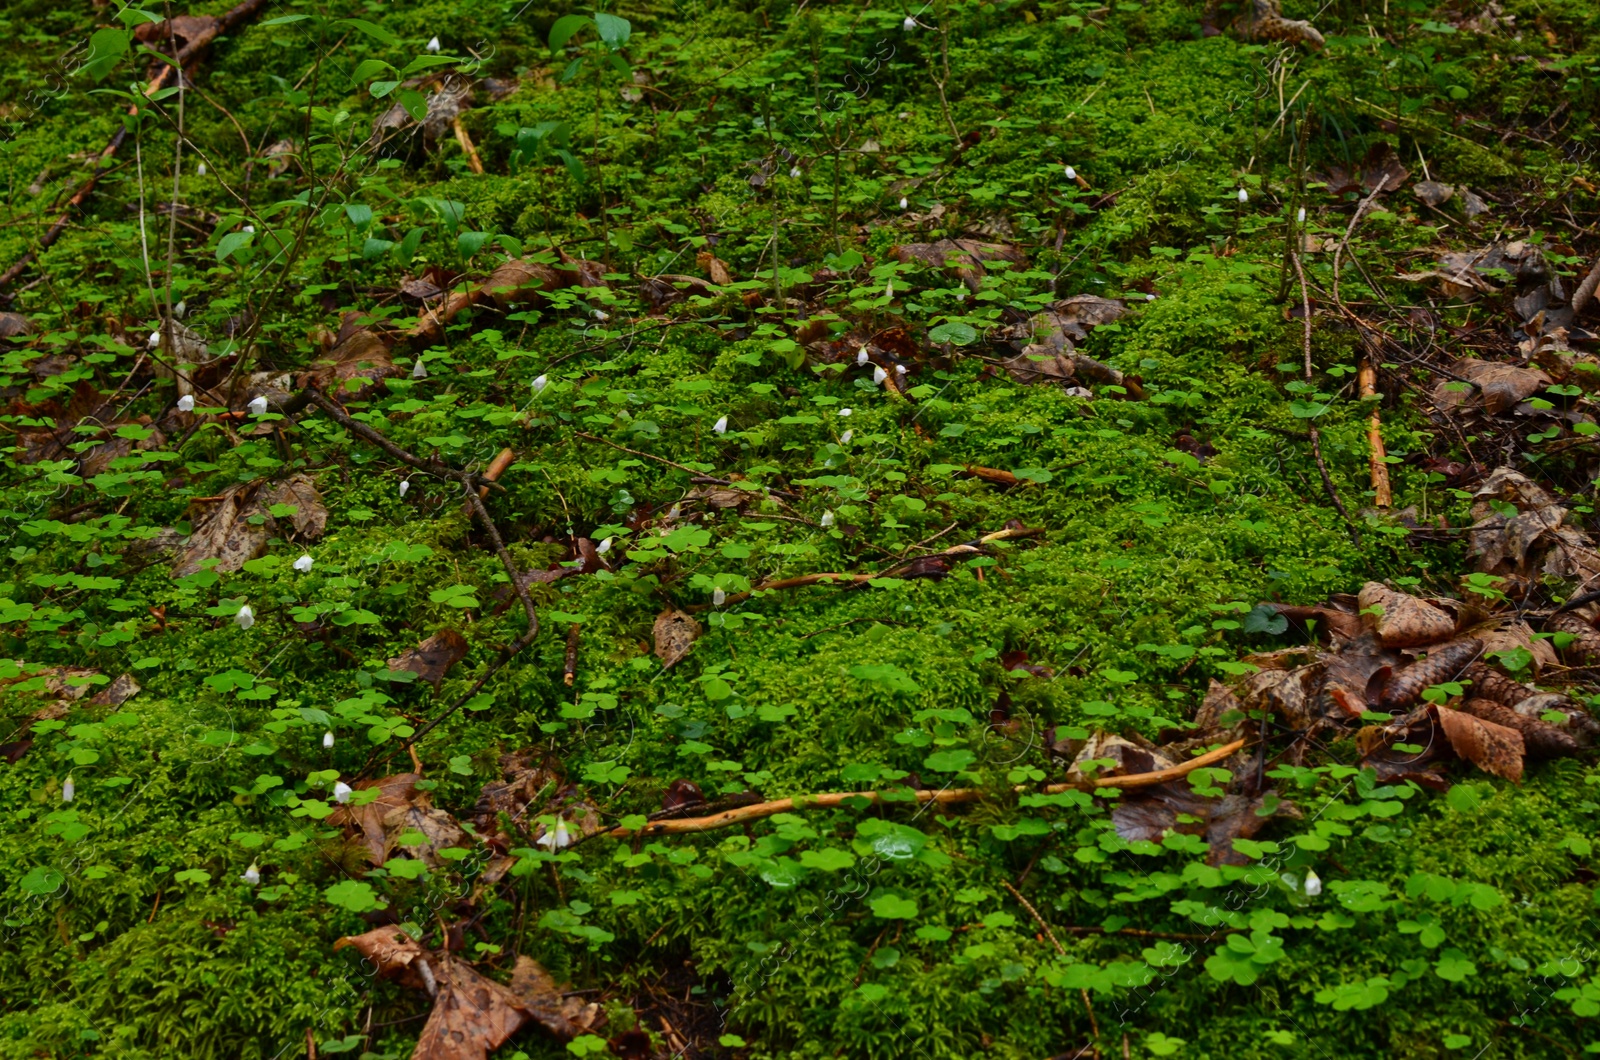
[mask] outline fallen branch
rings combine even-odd
[[[879,791],[839,792],[799,796],[734,808],[706,817],[651,822],[636,830],[618,827],[601,834],[618,839],[642,836],[710,831],[795,810],[833,808],[855,799],[863,799],[875,804],[883,801]],[[1244,746],[1247,740],[1241,738],[1174,767],[1148,773],[1091,779],[1084,784],[1064,783],[1048,785],[1043,789],[1046,794],[1057,794],[1087,786],[1096,789],[1116,788],[1122,790],[1155,786],[1185,776],[1196,769],[1227,758]],[[945,805],[978,801],[989,792],[973,787],[914,791],[916,803]],[[1027,785],[1018,785],[1013,790],[1020,794],[1036,790]]]
[[[478,152],[469,134],[458,116],[453,123],[453,132],[458,143],[466,155],[469,167],[474,174],[481,175],[486,172]]]
[[[128,137],[128,125],[124,124],[101,151],[92,174],[71,198],[52,226],[48,229],[35,248],[28,251],[0,277],[0,289],[7,287],[60,238],[69,225],[72,214],[90,197],[100,180],[112,168],[111,163]],[[255,15],[266,4],[266,0],[245,0],[198,31],[173,58],[173,64],[163,63],[159,73],[143,90],[147,98],[153,96],[166,86],[180,68],[186,67],[218,37]],[[136,117],[139,107],[131,105],[127,114]]]

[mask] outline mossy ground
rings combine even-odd
[[[65,464],[5,462],[7,656],[136,675],[145,691],[114,712],[79,706],[0,775],[1,1056],[278,1057],[303,1054],[308,1026],[325,1051],[405,1056],[427,1000],[367,975],[333,940],[363,930],[362,896],[433,933],[474,897],[467,952],[493,970],[521,951],[607,1002],[618,1023],[671,995],[706,1055],[1030,1058],[1076,1054],[1090,1041],[1089,996],[1106,1056],[1573,1056],[1592,1042],[1594,911],[1592,773],[1580,762],[1540,767],[1521,786],[1466,780],[1450,796],[1370,785],[1338,744],[1279,784],[1306,816],[1268,826],[1267,871],[1206,868],[1202,850],[1118,841],[1102,808],[1019,805],[1009,784],[1049,770],[1044,729],[1171,729],[1189,720],[1220,664],[1278,640],[1241,631],[1237,604],[1310,601],[1387,577],[1450,592],[1464,557],[1375,515],[1358,517],[1359,547],[1327,499],[1285,383],[1299,379],[1300,327],[1280,298],[1293,138],[1309,122],[1310,168],[1356,162],[1383,140],[1409,165],[1512,201],[1475,233],[1398,193],[1364,227],[1346,298],[1423,297],[1391,277],[1412,253],[1504,232],[1557,243],[1594,218],[1596,167],[1581,139],[1596,113],[1597,16],[1583,2],[1505,2],[1516,21],[1484,34],[1455,29],[1465,8],[1337,3],[1314,15],[1330,46],[1319,54],[1202,35],[1193,4],[954,3],[934,5],[908,34],[901,9],[778,2],[631,6],[627,60],[651,82],[629,103],[616,73],[566,83],[543,40],[562,9],[440,2],[281,7],[216,48],[185,103],[185,128],[210,169],[196,178],[189,151],[179,198],[223,225],[179,224],[175,272],[164,276],[174,135],[153,115],[17,300],[41,337],[5,353],[10,397],[31,405],[121,383],[155,321],[140,245],[141,174],[153,276],[189,302],[189,324],[214,338],[241,309],[267,314],[259,364],[298,369],[342,309],[409,314],[392,291],[428,264],[478,277],[502,258],[493,239],[468,255],[457,228],[606,260],[612,287],[509,320],[483,311],[426,353],[427,380],[396,380],[365,409],[394,442],[468,467],[509,446],[519,455],[489,503],[520,564],[541,569],[562,558],[571,533],[598,539],[683,501],[688,475],[578,437],[577,432],[793,493],[707,513],[657,560],[535,587],[544,633],[418,749],[440,807],[464,812],[508,749],[542,747],[611,820],[655,810],[668,781],[774,797],[870,785],[874,766],[946,781],[927,761],[944,750],[995,797],[967,808],[815,811],[718,834],[533,853],[508,887],[473,886],[482,856],[415,882],[373,872],[287,796],[326,797],[320,770],[359,771],[378,737],[454,702],[522,628],[518,610],[452,606],[442,588],[473,585],[481,605],[505,577],[448,484],[413,476],[322,418],[261,438],[202,427],[85,483]],[[641,312],[635,276],[690,272],[706,248],[765,293],[774,261],[861,336],[954,314],[977,324],[1075,292],[1130,297],[1132,314],[1092,333],[1087,352],[1143,380],[1146,401],[1020,385],[976,355],[912,365],[910,399],[795,356],[792,318],[725,295],[667,327]],[[12,98],[0,262],[16,259],[118,124],[121,103],[78,78],[34,100],[94,26],[67,5],[13,4],[0,30],[26,45],[3,74]],[[310,574],[288,569],[302,546],[282,540],[245,573],[180,580],[128,547],[229,484],[299,468],[314,473],[330,513]],[[368,57],[403,66],[434,35],[519,91],[464,114],[488,172],[474,176],[455,141],[378,158],[360,150],[377,103],[352,73]],[[775,576],[872,569],[954,524],[941,543],[966,541],[1012,520],[1047,530],[936,580],[770,593],[717,616],[685,662],[665,671],[648,650],[655,615]],[[1319,319],[1313,354],[1329,410],[1316,420],[1335,486],[1355,511],[1367,507],[1365,411],[1353,393],[1354,336]],[[1414,406],[1427,377],[1396,364],[1383,414],[1398,502],[1463,520],[1464,506],[1413,458],[1452,450]],[[976,299],[937,270],[883,271],[890,244],[987,230],[1026,249],[1029,265],[995,273]],[[284,226],[320,206],[282,291],[264,259],[218,261],[218,241],[243,222],[231,187]],[[385,661],[448,625],[474,648],[438,690],[388,681]],[[1002,886],[1026,875],[1022,891],[1050,924],[1197,935],[1229,923],[1255,946],[1063,932],[1063,958]],[[549,153],[510,168],[518,130],[565,121],[585,182]],[[1343,232],[1352,201],[1312,191],[1310,225],[1330,242]],[[161,417],[174,392],[144,370],[122,414]],[[1009,491],[958,474],[966,464],[1044,472]],[[309,136],[319,147],[270,177],[264,147]],[[874,258],[827,286],[806,278],[851,247]],[[1049,681],[1007,674],[999,656],[1018,649],[1055,670]],[[560,677],[571,615],[584,629],[573,688]],[[1311,900],[1274,881],[1314,867],[1328,890]],[[1004,737],[984,725],[1003,688],[1020,727]],[[423,229],[414,261],[363,249]],[[1226,961],[1281,944],[1248,984]],[[940,104],[939,26],[948,26],[949,120]],[[44,701],[12,688],[4,712],[19,723]],[[330,623],[310,637],[291,612],[314,604]],[[562,1054],[531,1034],[500,1053]],[[53,352],[76,360],[41,379],[28,368]],[[1176,446],[1184,432],[1216,450],[1201,463]],[[402,42],[388,46],[342,19],[367,19]],[[1332,275],[1325,252],[1306,259],[1319,290]],[[243,599],[258,617],[247,632],[226,617]],[[463,204],[460,226],[442,224],[440,201]],[[254,858],[263,887],[237,879]]]

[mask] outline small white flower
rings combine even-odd
[[[253,225],[246,224],[242,230],[243,232],[253,234],[255,230]]]
[[[207,173],[207,167],[205,161],[200,161],[196,167],[196,175],[203,178]]]
[[[714,589],[712,599],[713,605],[720,607],[725,603],[726,597],[725,589],[718,587]]]
[[[195,406],[195,401],[193,395],[181,395],[176,404],[177,410],[181,412],[191,412]]]
[[[326,731],[322,739],[322,745],[325,750],[330,750],[333,748],[335,739],[334,735],[331,731]]]
[[[826,510],[820,520],[820,525],[825,528],[834,526],[835,522],[835,514],[830,510]]]
[[[840,444],[849,444],[853,436],[853,430],[847,430],[840,436]]]
[[[592,315],[597,321],[604,322],[609,319],[609,314],[597,309],[592,312]]]
[[[1157,297],[1154,293],[1148,293],[1144,296],[1147,302],[1155,301]]]
[[[908,370],[905,365],[896,365],[896,371],[898,375],[903,376],[907,374]]]
[[[234,617],[236,623],[241,630],[248,630],[254,625],[255,621],[253,610],[248,604],[240,606],[241,607]]]
[[[427,51],[431,54],[436,54],[440,52],[441,48],[441,43],[438,37],[434,36],[426,45]]]
[[[146,345],[148,349],[155,349],[160,345],[162,336],[160,330],[151,332]]]
[[[349,785],[342,781],[337,781],[333,789],[333,795],[334,801],[340,804],[344,804],[348,802],[352,794],[352,789]]]
[[[292,565],[294,570],[303,573],[308,572],[312,569],[314,561],[312,557],[308,554],[302,554]]]
[[[675,521],[681,518],[681,506],[675,503],[669,510],[667,517],[667,521]]]
[[[411,378],[415,380],[427,379],[428,375],[424,362],[420,358],[415,361],[411,374]]]
[[[403,500],[410,487],[409,479],[404,479],[399,485],[398,490],[399,495]]]
[[[802,170],[797,166],[793,166],[789,174],[791,178],[798,178],[802,176]]]
[[[1077,177],[1077,173],[1074,167],[1070,165],[1066,165],[1064,168],[1064,173],[1067,179],[1076,181]]]
[[[916,20],[911,16],[907,16],[904,20],[902,24],[904,31],[909,32],[913,31],[917,26]]]
[[[532,386],[533,391],[537,394],[541,392],[548,384],[548,375],[541,374],[533,381]]]
[[[62,801],[67,802],[73,801],[75,794],[75,784],[70,774],[63,784],[61,793]]]
[[[614,539],[609,536],[600,542],[597,548],[597,554],[606,554],[612,547]]]
[[[885,294],[885,298],[893,298],[894,290],[892,279],[886,283]]]
[[[255,417],[259,417],[265,415],[267,411],[268,405],[267,399],[263,396],[258,396],[249,401],[248,408],[251,415]]]
[[[1247,190],[1241,187],[1238,191],[1238,200],[1241,204],[1249,202],[1249,196]]]
[[[908,201],[906,197],[902,196],[899,201],[898,208],[903,211],[908,208]]]
[[[1307,215],[1305,207],[1300,207],[1298,211],[1297,218],[1298,223],[1304,223]]]
[[[874,365],[873,380],[874,384],[882,384],[886,379],[888,374],[882,366]]]
[[[251,864],[239,878],[251,886],[257,885],[260,881],[260,873],[256,863],[252,862]]]
[[[838,412],[838,416],[842,418],[847,418],[853,415],[853,408],[843,408]]]
[[[861,346],[858,351],[856,362],[858,366],[865,366],[869,360],[869,352],[866,346]]]
[[[1308,872],[1304,882],[1304,893],[1310,897],[1315,897],[1320,895],[1322,891],[1322,882],[1314,870]]]
[[[546,829],[545,834],[536,839],[536,844],[552,849],[561,849],[571,845],[571,840],[565,819],[559,817],[554,829]]]
[[[713,424],[713,431],[719,435],[725,434],[728,426],[728,417],[722,416]]]
[[[173,307],[172,314],[176,319],[182,319],[185,317],[187,308],[185,300],[181,300]]]

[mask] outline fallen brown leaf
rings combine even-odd
[[[388,668],[392,671],[410,671],[433,686],[436,692],[449,669],[467,655],[470,646],[460,632],[445,628],[398,657],[388,660]]]
[[[1522,734],[1516,730],[1446,707],[1435,707],[1431,711],[1455,753],[1484,771],[1514,782],[1520,782],[1523,771],[1525,746]]]
[[[1390,589],[1377,582],[1368,582],[1361,589],[1357,599],[1364,614],[1370,608],[1382,608],[1380,613],[1365,615],[1383,646],[1392,648],[1423,645],[1446,639],[1454,634],[1456,626],[1454,617],[1420,598]]]
[[[701,633],[701,627],[697,620],[685,612],[669,607],[658,616],[653,626],[654,652],[662,661],[664,668],[670,669],[686,656]]]

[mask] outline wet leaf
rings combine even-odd
[[[654,652],[661,660],[664,668],[670,669],[686,656],[701,633],[701,626],[693,617],[686,613],[669,607],[658,616],[653,626]]]
[[[1523,737],[1519,731],[1446,707],[1437,707],[1432,711],[1455,753],[1486,772],[1518,783],[1522,777],[1525,748]]]
[[[1367,582],[1358,594],[1359,606],[1384,647],[1403,647],[1423,645],[1446,639],[1454,634],[1456,626],[1455,617],[1417,597],[1390,589],[1376,582]]]
[[[388,668],[392,671],[410,671],[433,686],[436,692],[449,669],[467,655],[469,646],[465,638],[458,632],[452,629],[443,629],[399,657],[388,660]]]

